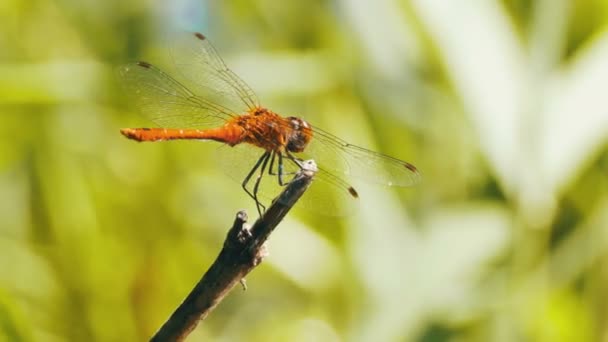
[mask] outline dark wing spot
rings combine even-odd
[[[146,68],[148,68],[148,69],[152,67],[151,64],[148,63],[143,61],[138,61],[140,62],[135,63],[139,66]]]
[[[408,163],[404,163],[404,166],[411,171],[415,173],[419,173],[418,172],[417,168],[413,165]]]
[[[146,131],[150,131],[152,129],[148,128],[142,128],[142,130]]]
[[[207,38],[204,35],[198,32],[195,32],[194,34],[196,38],[201,39],[199,40],[204,40]]]
[[[357,192],[353,187],[349,187],[348,190],[352,197],[353,196],[354,198],[358,198],[359,197]]]

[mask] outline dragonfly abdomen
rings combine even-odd
[[[184,140],[212,140],[228,144],[233,146],[241,142],[242,138],[242,128],[235,125],[230,125],[219,128],[202,130],[198,129],[179,129],[157,128],[129,128],[121,129],[121,133],[126,137],[133,140],[141,142],[147,141]]]

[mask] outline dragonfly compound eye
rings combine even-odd
[[[302,152],[306,147],[310,141],[313,135],[312,130],[310,126],[307,122],[300,118],[292,117],[286,118],[289,122],[291,130],[287,140],[287,150],[291,152]]]

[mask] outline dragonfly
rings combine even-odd
[[[241,187],[255,203],[258,212],[261,216],[266,207],[260,197],[269,181],[262,183],[263,179],[272,178],[279,187],[287,184],[286,176],[293,174],[304,166],[304,160],[314,159],[319,167],[314,181],[319,181],[336,190],[341,196],[353,199],[359,198],[358,191],[343,178],[351,176],[382,185],[404,187],[416,184],[420,178],[420,173],[414,165],[405,161],[351,144],[295,116],[283,116],[261,105],[254,91],[226,65],[214,47],[202,33],[183,32],[173,39],[171,53],[175,67],[188,84],[181,82],[150,63],[143,61],[132,62],[119,68],[119,73],[128,96],[132,98],[143,116],[159,127],[153,128],[125,128],[120,131],[125,137],[140,142],[149,142],[173,140],[200,140],[215,141],[242,151],[227,167],[231,172],[241,173]]]

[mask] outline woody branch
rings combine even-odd
[[[151,339],[151,341],[183,341],[201,320],[205,319],[214,308],[218,305],[234,286],[238,283],[266,257],[265,242],[276,227],[311,184],[316,168],[314,161],[306,161],[305,166],[284,189],[267,210],[254,224],[250,229],[246,226],[247,216],[245,211],[238,212],[235,220],[228,233],[221,251],[216,259],[182,303]]]

